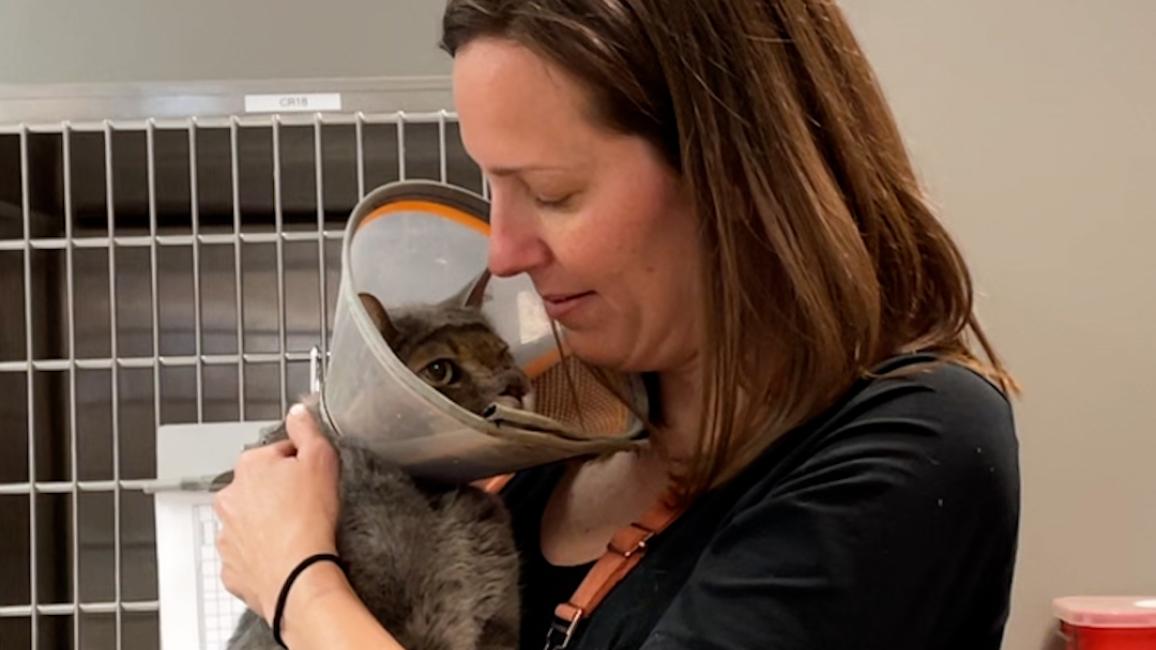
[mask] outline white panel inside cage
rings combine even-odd
[[[219,525],[212,511],[210,493],[167,489],[155,494],[156,538],[162,649],[188,648],[194,650],[223,648],[237,619],[244,610],[243,603],[226,592],[219,578],[220,565],[214,544]],[[255,440],[259,430],[275,423],[268,420],[246,423],[163,425],[157,432],[157,475],[161,483],[172,484],[184,478],[213,475],[229,467],[245,443]]]
[[[178,117],[95,120],[86,108],[71,122],[0,123],[0,335],[0,439],[9,453],[0,454],[0,545],[0,645],[4,648],[91,648],[95,650],[157,647],[165,632],[162,607],[168,565],[157,543],[157,530],[172,531],[159,519],[165,497],[144,492],[161,473],[157,432],[162,426],[275,420],[309,385],[309,349],[327,347],[336,306],[342,230],[354,204],[372,188],[400,178],[429,178],[484,192],[482,177],[460,146],[455,118],[449,113],[348,112],[323,115]],[[203,444],[190,444],[184,454],[220,471],[246,440],[237,439],[227,455],[212,457]]]

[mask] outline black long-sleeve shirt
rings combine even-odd
[[[989,382],[956,364],[938,364],[905,376],[862,380],[830,410],[779,439],[733,481],[700,497],[668,530],[649,542],[647,555],[579,629],[570,649],[727,650],[998,650],[1007,618],[1019,519],[1018,449],[1009,402]],[[570,596],[590,566],[551,566],[541,555],[539,531],[543,508],[564,467],[556,465],[521,472],[502,492],[513,513],[516,539],[523,558],[523,649],[541,650],[556,605]],[[892,360],[877,370],[887,372],[931,358],[911,355]]]

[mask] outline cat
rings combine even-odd
[[[520,604],[518,596],[519,566],[508,515],[498,498],[471,486],[450,486],[415,480],[354,441],[334,435],[318,412],[317,394],[302,400],[341,457],[340,512],[337,535],[338,554],[346,561],[350,583],[372,614],[408,650],[514,650],[518,643]],[[479,308],[489,274],[484,273],[456,296],[440,304],[397,310],[391,317],[373,295],[359,294],[362,306],[397,357],[422,380],[467,410],[478,414],[495,401],[519,409],[530,399],[530,381],[514,361],[505,342],[497,336]],[[251,610],[244,612],[227,646],[228,650],[274,650],[279,648],[266,621]],[[260,445],[287,437],[283,423],[261,437]],[[226,473],[219,482],[227,483],[231,473]]]

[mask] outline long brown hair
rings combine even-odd
[[[704,258],[703,432],[699,450],[683,478],[683,488],[690,494],[729,478],[782,433],[818,414],[878,363],[898,353],[924,350],[977,369],[1010,393],[1017,389],[973,314],[973,284],[961,254],[927,202],[882,91],[840,9],[830,0],[450,0],[444,17],[442,47],[452,55],[476,37],[497,37],[516,41],[568,71],[586,86],[596,118],[609,128],[644,137],[656,146],[688,185],[699,219]],[[985,355],[982,360],[969,346],[974,339]]]

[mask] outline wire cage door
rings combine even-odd
[[[351,109],[316,112],[246,113],[243,88],[228,91],[231,110],[210,117],[180,116],[179,103],[151,116],[155,102],[137,101],[128,118],[91,119],[105,104],[72,102],[77,119],[0,121],[0,396],[0,577],[0,649],[158,648],[157,558],[152,496],[143,489],[156,474],[156,430],[163,425],[276,419],[309,385],[309,349],[326,346],[336,300],[341,232],[351,209],[368,190],[395,179],[420,178],[443,181],[485,194],[483,177],[461,148],[455,115],[443,108],[406,111],[395,93],[387,103],[367,94]]]

